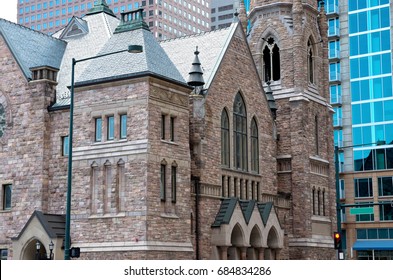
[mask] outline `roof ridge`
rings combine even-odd
[[[159,43],[163,43],[177,40],[184,39],[188,38],[201,36],[212,33],[216,32],[223,31],[230,28],[230,26],[228,26],[228,27],[216,29],[215,30],[203,31],[199,33],[195,33],[189,34],[182,36],[177,37],[164,40],[159,41]]]
[[[50,38],[56,41],[66,42],[64,40],[54,37],[51,35],[49,35],[37,30],[29,28],[25,26],[12,22],[2,18],[0,18],[0,21],[4,21],[9,24],[12,24],[18,27],[19,28],[34,32],[40,35],[42,35],[48,38]]]

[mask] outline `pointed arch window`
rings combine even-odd
[[[308,77],[308,81],[313,84],[314,82],[314,54],[313,45],[315,44],[312,44],[311,40],[308,40],[307,47],[307,65]]]
[[[270,37],[266,40],[266,44],[263,49],[263,78],[265,82],[272,81],[276,81],[280,80],[280,51],[278,46],[274,39],[275,38]]]
[[[258,128],[257,123],[255,118],[253,118],[251,122],[251,171],[258,173],[259,171],[259,147],[258,138],[259,140],[258,133]]]
[[[6,119],[5,110],[4,106],[0,103],[0,136],[1,138],[4,134],[5,129],[6,125]]]
[[[314,125],[315,132],[314,130],[315,136],[315,149],[316,155],[319,155],[319,127],[318,116],[315,116]]]
[[[229,119],[227,111],[225,109],[222,111],[221,120],[221,164],[224,166],[229,167],[230,165],[230,156],[229,129]]]
[[[234,104],[233,112],[234,116],[233,125],[234,136],[233,134],[234,158],[234,165],[236,169],[247,170],[247,118],[245,104],[243,99],[240,93],[237,93]]]

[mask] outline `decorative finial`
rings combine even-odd
[[[196,46],[196,49],[194,53],[195,54],[194,61],[193,61],[191,69],[189,73],[189,78],[187,84],[196,88],[194,89],[196,90],[198,86],[199,87],[203,86],[205,83],[203,77],[203,73],[200,62],[198,56],[200,52],[198,50],[198,46]]]

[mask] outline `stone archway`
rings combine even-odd
[[[250,236],[250,244],[251,246],[247,248],[247,260],[257,260],[259,257],[259,253],[258,248],[261,248],[262,246],[262,234],[260,229],[256,224],[251,231]]]
[[[265,249],[264,254],[264,259],[267,260],[273,260],[278,259],[279,245],[279,240],[277,232],[275,228],[273,227],[271,228],[270,228],[267,239],[267,244],[268,248]]]
[[[241,252],[240,248],[244,245],[244,235],[240,225],[236,224],[233,229],[231,235],[231,245],[233,245],[228,248],[228,259],[231,260],[236,260],[241,259]]]
[[[22,252],[21,259],[24,260],[37,260],[46,259],[43,257],[47,257],[47,252],[45,247],[43,243],[39,240],[35,238],[32,238],[26,245],[23,249]],[[40,246],[40,248],[37,252],[37,242],[39,242]]]

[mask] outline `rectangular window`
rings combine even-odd
[[[126,139],[127,135],[127,115],[120,115],[120,139]]]
[[[176,203],[176,198],[177,186],[177,168],[176,166],[172,166],[171,171],[171,186],[172,202],[175,203]]]
[[[166,115],[161,115],[161,139],[164,140],[165,138],[165,125]]]
[[[12,185],[10,184],[7,184],[3,185],[2,195],[3,197],[3,201],[2,210],[10,210],[11,208],[11,201],[12,189]]]
[[[356,221],[359,222],[370,221],[374,221],[374,214],[358,214],[360,215],[356,215]],[[368,206],[369,202],[364,202],[360,203],[355,203],[363,206],[359,206],[360,208],[363,207],[373,207],[372,205]]]
[[[393,177],[379,177],[378,180],[378,184],[379,196],[392,196],[393,194]]]
[[[165,201],[166,199],[166,166],[165,164],[161,164],[160,177],[160,195],[161,201]]]
[[[96,118],[95,121],[95,142],[101,142],[102,140],[102,118]]]
[[[372,178],[361,178],[357,179],[354,179],[355,194],[355,198],[368,197],[372,197],[373,195]]]
[[[62,156],[68,156],[69,154],[69,137],[67,136],[63,136],[62,139]]]
[[[392,221],[393,219],[393,207],[391,203],[389,204],[385,204],[379,205],[380,215],[380,220],[383,221]]]
[[[170,141],[172,141],[172,143],[175,139],[175,117],[171,116],[170,119]]]
[[[7,260],[8,253],[8,249],[0,249],[0,260]]]
[[[114,116],[111,116],[107,117],[107,140],[113,140],[114,138]]]

